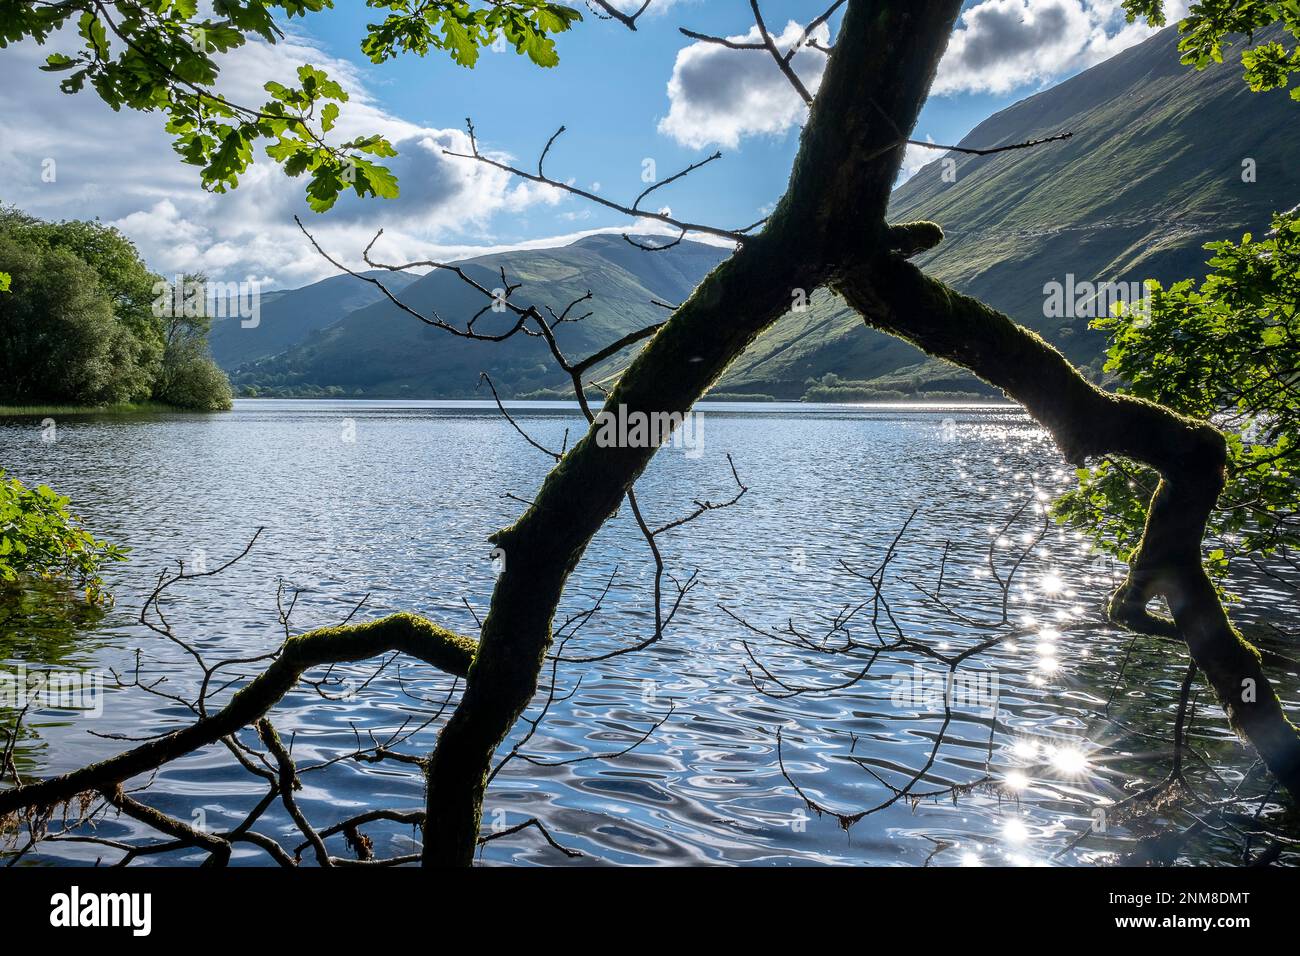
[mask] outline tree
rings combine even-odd
[[[942,243],[943,231],[934,223],[889,224],[885,210],[904,152],[962,4],[952,0],[836,0],[789,50],[780,50],[752,2],[759,39],[749,44],[691,34],[698,39],[766,52],[811,108],[787,191],[766,221],[730,230],[638,210],[640,199],[620,205],[537,172],[525,171],[473,151],[465,157],[644,218],[733,240],[738,248],[666,319],[577,362],[565,358],[552,331],[578,304],[549,313],[514,301],[515,284],[500,298],[452,265],[433,262],[400,264],[450,269],[485,296],[485,310],[462,326],[406,308],[411,317],[452,334],[497,341],[518,333],[541,337],[570,377],[591,429],[573,447],[553,454],[557,463],[519,519],[490,539],[506,559],[476,641],[409,614],[312,631],[288,639],[271,665],[220,709],[204,709],[194,724],[96,765],[0,793],[0,814],[59,803],[90,789],[141,819],[147,814],[122,793],[121,782],[201,745],[225,741],[251,721],[283,770],[279,792],[292,812],[292,765],[264,715],[308,667],[401,651],[466,680],[464,691],[422,767],[428,783],[422,858],[426,864],[469,865],[479,841],[482,800],[494,753],[536,693],[548,655],[557,660],[555,614],[567,580],[601,525],[626,502],[638,520],[656,564],[656,609],[654,631],[616,654],[642,649],[659,640],[691,582],[661,607],[664,566],[655,538],[675,522],[652,531],[639,509],[634,486],[658,448],[652,444],[604,444],[584,393],[584,375],[594,364],[637,344],[641,348],[608,394],[603,413],[684,416],[753,339],[785,314],[795,292],[830,288],[862,314],[864,322],[969,370],[1019,402],[1052,433],[1064,455],[1077,465],[1110,454],[1140,462],[1158,475],[1146,527],[1110,609],[1116,622],[1182,639],[1237,726],[1292,797],[1300,793],[1300,735],[1283,713],[1257,652],[1232,626],[1200,558],[1205,525],[1222,488],[1228,446],[1217,428],[1143,399],[1104,392],[1080,375],[1058,351],[1013,320],[923,274],[907,258]],[[269,151],[291,174],[314,171],[309,193],[322,207],[338,192],[344,162],[367,148],[355,142],[327,148],[305,131],[319,101],[341,98],[314,73],[300,73],[301,90],[272,90],[273,102],[248,114],[221,100],[211,103],[219,122],[198,117],[215,66],[183,42],[190,25],[167,4],[118,3],[137,17],[107,21],[102,3],[57,7],[78,10],[91,54],[76,62],[50,62],[51,69],[79,69],[112,104],[164,106],[188,154],[215,189],[233,185],[259,137],[279,138]],[[492,38],[488,19],[476,32],[465,27],[468,5],[433,3],[414,6],[395,0],[396,18],[370,34],[364,48],[377,60],[404,50],[449,49],[461,63],[473,62],[466,48]],[[518,48],[545,66],[546,35],[569,27],[578,14],[546,3],[494,3],[483,15],[511,16]],[[219,5],[221,43],[231,45],[242,28],[272,39],[268,8],[304,13],[324,3]],[[795,55],[828,55],[810,32],[842,9],[844,16],[815,98],[790,65]],[[1201,3],[1189,23],[1220,40],[1232,22],[1216,16],[1236,3]],[[114,61],[103,39],[106,30],[148,46],[154,56],[129,52]],[[477,332],[474,321],[503,300],[505,327]],[[367,165],[357,181],[357,192],[385,192],[383,178]],[[1161,620],[1146,609],[1156,596],[1166,599],[1174,618]],[[1129,13],[1160,17],[1159,3],[1134,2]],[[173,63],[200,79],[183,83],[157,63]],[[307,838],[324,865],[330,860],[318,835]],[[1288,24],[1296,27],[1284,5],[1263,4]],[[220,855],[208,834],[186,837]],[[1016,144],[972,151],[984,153],[1042,145]],[[615,17],[632,28],[638,13]],[[441,47],[429,26],[443,30]]]
[[[1271,232],[1259,240],[1248,234],[1238,243],[1229,240],[1209,244],[1211,273],[1199,284],[1187,279],[1164,290],[1155,285],[1145,303],[1093,321],[1093,327],[1111,334],[1106,370],[1120,377],[1122,391],[1218,426],[1227,437],[1227,483],[1206,528],[1217,547],[1209,555],[1211,571],[1222,577],[1235,553],[1253,561],[1294,550],[1300,543],[1300,403],[1294,384],[1300,372],[1296,306],[1300,299],[1300,209],[1275,216]],[[1130,460],[1108,459],[1080,473],[1080,488],[1062,498],[1058,506],[1061,515],[1090,530],[1099,545],[1126,562],[1142,541],[1151,493],[1158,480],[1150,469]]]
[[[17,289],[0,299],[0,389],[6,401],[21,403],[40,399],[92,404],[126,400],[129,392],[117,378],[113,358],[122,352],[122,331],[115,324],[110,303],[101,293],[97,273],[67,249],[27,248],[0,234],[0,254],[13,275]]]
[[[207,355],[190,354],[178,357],[170,367],[168,377],[160,386],[156,394],[165,403],[179,407],[199,411],[223,411],[232,408],[233,391],[226,373]]]
[[[0,328],[9,349],[3,361],[10,374],[1,388],[6,399],[20,403],[64,401],[88,405],[104,405],[158,399],[181,407],[215,410],[230,408],[230,383],[208,355],[206,337],[210,322],[205,316],[158,314],[155,308],[160,278],[148,270],[133,244],[115,228],[96,221],[44,222],[10,207],[0,207],[0,254],[15,273],[27,276],[0,304]]]
[[[232,405],[233,391],[228,378],[211,357],[207,339],[212,320],[204,303],[201,308],[170,308],[160,319],[164,348],[161,365],[153,391],[155,398],[178,407],[206,411],[228,410]],[[207,289],[207,277],[200,275],[183,276],[184,288],[202,290]],[[175,299],[175,290],[171,290],[170,298]]]
[[[44,222],[10,208],[0,210],[0,232],[29,247],[36,246],[69,251],[95,271],[100,291],[109,300],[115,322],[126,334],[115,336],[113,363],[116,384],[114,401],[137,401],[149,398],[153,380],[158,373],[163,345],[158,323],[152,314],[153,290],[157,277],[150,272],[131,241],[118,230],[95,221]]]

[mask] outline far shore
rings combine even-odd
[[[121,403],[101,406],[87,405],[63,404],[0,405],[0,417],[40,416],[90,414],[127,415],[164,413],[211,414],[211,413],[153,401],[135,403]]]
[[[993,396],[966,396],[938,395],[934,396],[840,398],[832,400],[784,399],[767,396],[717,395],[701,399],[697,405],[796,405],[808,407],[861,406],[934,408],[939,407],[1000,407],[1014,404]],[[214,411],[200,411],[153,401],[138,403],[124,403],[102,406],[62,404],[27,405],[0,405],[0,418],[72,416],[83,415],[130,417],[160,414],[207,415],[222,413]],[[243,396],[234,398],[236,403],[271,402],[366,403],[393,405],[408,403],[430,403],[495,407],[495,402],[477,396],[456,398],[378,397],[360,396]],[[576,401],[570,398],[530,396],[526,398],[504,398],[506,406],[576,406]]]

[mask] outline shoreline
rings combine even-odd
[[[819,400],[741,397],[701,398],[699,406],[728,405],[831,407],[879,407],[928,409],[943,408],[983,408],[1016,407],[1014,403],[994,398],[935,398],[911,397],[903,399],[878,398]],[[0,418],[29,418],[63,416],[111,416],[124,418],[159,414],[208,415],[227,413],[235,409],[199,410],[152,401],[140,403],[122,403],[105,406],[91,406],[63,404],[27,405],[0,405]],[[329,404],[349,403],[387,405],[420,405],[432,403],[453,406],[482,405],[495,408],[495,402],[478,398],[434,398],[302,397],[236,397],[235,404],[256,403],[295,402]],[[508,407],[544,406],[577,406],[576,400],[552,398],[502,399]]]
[[[864,404],[933,406],[938,405],[969,405],[1012,406],[1016,404],[998,396],[962,395],[954,397],[952,393],[935,393],[932,397],[924,394],[899,398],[884,396],[844,397],[823,399],[783,398],[769,396],[724,394],[704,396],[697,404],[744,404],[803,405],[813,407],[831,405],[860,405]],[[235,402],[278,402],[363,403],[482,403],[495,407],[495,401],[476,395],[457,397],[436,396],[432,397],[403,396],[399,397],[371,396],[310,396],[276,395],[243,396],[235,395]],[[517,397],[502,397],[501,401],[508,405],[526,403],[557,403],[578,405],[573,397],[531,394]],[[587,396],[590,401],[603,401],[605,396]],[[0,415],[5,410],[0,405]]]
[[[0,405],[0,417],[16,417],[62,415],[93,415],[97,414],[118,415],[136,415],[161,413],[210,414],[214,413],[153,401],[133,403],[120,403],[102,406],[67,404]]]

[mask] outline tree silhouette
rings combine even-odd
[[[251,723],[280,768],[270,782],[293,816],[294,771],[264,715],[309,667],[402,652],[464,680],[464,689],[429,756],[419,763],[428,780],[421,860],[432,865],[469,865],[479,844],[483,796],[494,755],[537,692],[556,635],[555,616],[568,579],[596,533],[626,500],[646,537],[656,564],[656,628],[627,651],[658,641],[692,582],[678,583],[676,603],[665,594],[663,563],[652,531],[636,501],[634,485],[658,450],[653,444],[607,445],[596,440],[599,415],[623,410],[647,416],[684,416],[756,337],[787,313],[794,295],[825,288],[840,294],[868,324],[969,370],[1019,403],[1051,433],[1066,459],[1078,465],[1103,455],[1120,455],[1159,474],[1144,535],[1108,608],[1113,620],[1131,629],[1182,639],[1236,726],[1291,795],[1300,794],[1300,735],[1284,714],[1256,650],[1234,629],[1201,562],[1206,521],[1224,484],[1226,442],[1219,430],[1143,399],[1106,392],[1087,381],[1055,348],[1008,317],[930,278],[907,260],[944,240],[937,223],[888,223],[887,205],[905,150],[962,6],[961,0],[837,0],[789,49],[780,49],[751,0],[759,42],[810,107],[786,192],[766,221],[729,230],[639,210],[650,189],[626,205],[596,197],[544,174],[547,144],[533,173],[473,152],[466,157],[681,230],[724,236],[737,247],[667,318],[583,360],[569,361],[559,350],[552,331],[571,314],[519,304],[504,273],[502,296],[450,264],[366,262],[376,268],[447,267],[485,295],[484,311],[461,324],[398,304],[414,318],[456,335],[496,341],[520,333],[541,337],[569,375],[591,428],[572,447],[552,452],[557,461],[519,519],[490,538],[506,559],[476,642],[408,613],[289,637],[267,670],[214,712],[200,696],[196,723],[96,765],[0,792],[0,814],[38,813],[92,791],[165,831],[178,829],[121,792],[121,782],[200,746],[223,741],[239,757],[233,734]],[[383,148],[357,141],[334,148],[314,138],[315,107],[327,133],[340,93],[310,71],[253,116],[210,98],[202,53],[180,61],[198,79],[183,79],[180,69],[152,74],[152,85],[135,87],[131,71],[175,52],[186,29],[174,25],[160,51],[132,40],[121,11],[139,8],[137,25],[157,21],[156,4],[120,4],[112,22],[104,3],[73,4],[93,54],[89,63],[51,63],[88,75],[109,101],[139,107],[162,95],[187,153],[215,186],[233,185],[258,137],[279,138],[270,151],[292,173],[313,170],[311,192],[324,205],[336,195],[348,162],[361,162],[355,191],[383,194],[391,185],[361,154]],[[399,11],[366,41],[374,58],[448,45],[459,62],[473,61],[465,46],[488,41],[498,28],[542,66],[549,62],[545,37],[576,20],[550,3],[491,3],[467,25],[458,3],[388,4]],[[602,413],[588,407],[584,373],[599,361],[634,345],[640,348],[608,393]],[[1191,23],[1194,55],[1213,57],[1226,31],[1239,24],[1202,3]],[[804,86],[792,64],[799,55],[830,57],[816,95]],[[291,14],[320,9],[324,0],[215,6],[234,21],[236,9],[278,7]],[[104,25],[127,41],[129,64],[102,58]],[[811,27],[843,11],[833,48],[813,42]],[[481,332],[476,323],[494,304],[510,318],[505,327]],[[637,14],[598,2],[605,15],[635,29]],[[1129,12],[1158,18],[1160,4],[1133,1]],[[1168,602],[1171,620],[1147,610],[1156,597]],[[230,25],[270,37],[269,22]],[[11,6],[0,8],[5,35],[14,35]],[[1262,4],[1268,24],[1279,18],[1284,4]],[[990,145],[987,150],[1051,146],[1044,143]],[[212,109],[224,134],[198,118]],[[330,859],[320,842],[309,839],[322,863]],[[700,40],[734,46],[734,41],[691,34]],[[493,27],[493,16],[510,16],[509,26]],[[23,23],[20,4],[19,32],[47,29]]]

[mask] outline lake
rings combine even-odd
[[[484,827],[502,829],[534,816],[583,858],[568,860],[530,830],[486,844],[482,861],[493,864],[751,864],[1066,865],[1108,862],[1161,823],[1097,825],[1098,812],[1167,771],[1170,733],[1187,658],[1176,648],[1106,627],[1097,612],[1117,570],[1073,532],[1044,522],[1043,503],[1074,481],[1046,434],[1014,406],[923,407],[702,404],[701,449],[665,448],[637,488],[652,527],[735,495],[727,453],[749,491],[734,507],[711,512],[660,539],[671,572],[699,578],[664,639],[650,649],[597,663],[559,665],[554,704],[524,750],[493,781],[484,804]],[[258,527],[265,528],[251,553],[221,574],[174,587],[164,606],[177,634],[215,658],[266,654],[283,639],[276,592],[299,593],[290,622],[294,632],[344,619],[409,609],[468,635],[488,604],[495,574],[487,535],[516,518],[551,464],[487,403],[239,400],[231,414],[39,419],[0,418],[0,462],[11,476],[57,488],[97,535],[132,548],[131,560],[108,571],[117,607],[97,621],[52,598],[7,621],[0,656],[5,665],[118,674],[129,686],[139,652],[141,680],[192,696],[199,681],[192,660],[136,621],[160,570],[179,560],[211,570],[242,552]],[[345,694],[299,686],[273,712],[301,767],[352,752],[358,739],[422,725],[452,690],[450,678],[412,663],[340,669]],[[652,563],[626,507],[599,534],[570,582],[559,620],[590,606],[610,584],[601,608],[567,645],[566,656],[595,656],[643,640],[653,622]],[[24,775],[63,772],[190,721],[185,708],[132,686],[104,690],[100,715],[43,710],[30,715],[16,755]],[[834,816],[813,813],[782,772],[776,746],[790,778],[820,806],[850,814],[887,802],[927,762],[944,722],[942,667],[913,651],[884,652],[861,680],[866,653],[838,654],[828,624],[844,606],[869,605],[847,624],[856,641],[871,643],[872,586],[860,576],[874,570],[915,510],[884,574],[884,637],[900,633],[949,655],[996,634],[1004,599],[987,561],[1004,577],[1024,550],[1005,605],[1015,633],[960,668],[964,690],[927,776],[904,796],[844,831]],[[217,746],[162,767],[144,799],[174,815],[220,829],[237,823],[265,789]],[[370,807],[423,808],[422,778],[404,763],[344,761],[305,775],[299,803],[319,827]],[[1254,762],[1203,690],[1190,728],[1193,747],[1229,786],[1241,781]],[[582,433],[579,411],[566,403],[518,403],[511,408],[521,426],[547,447]],[[25,863],[113,861],[117,852],[86,843],[45,843]],[[1185,861],[1230,862],[1241,843],[1228,834],[1199,838],[1181,850]],[[383,823],[366,828],[380,857],[413,852],[411,827]],[[131,821],[108,817],[98,835],[131,841],[148,836]],[[399,748],[421,756],[433,747],[441,720],[433,720]],[[257,828],[297,844],[288,816],[270,812]],[[1294,673],[1278,689],[1294,714],[1300,692]],[[244,845],[233,862],[264,865],[270,858]],[[140,865],[202,858],[143,856]],[[990,783],[947,794],[988,774]]]

